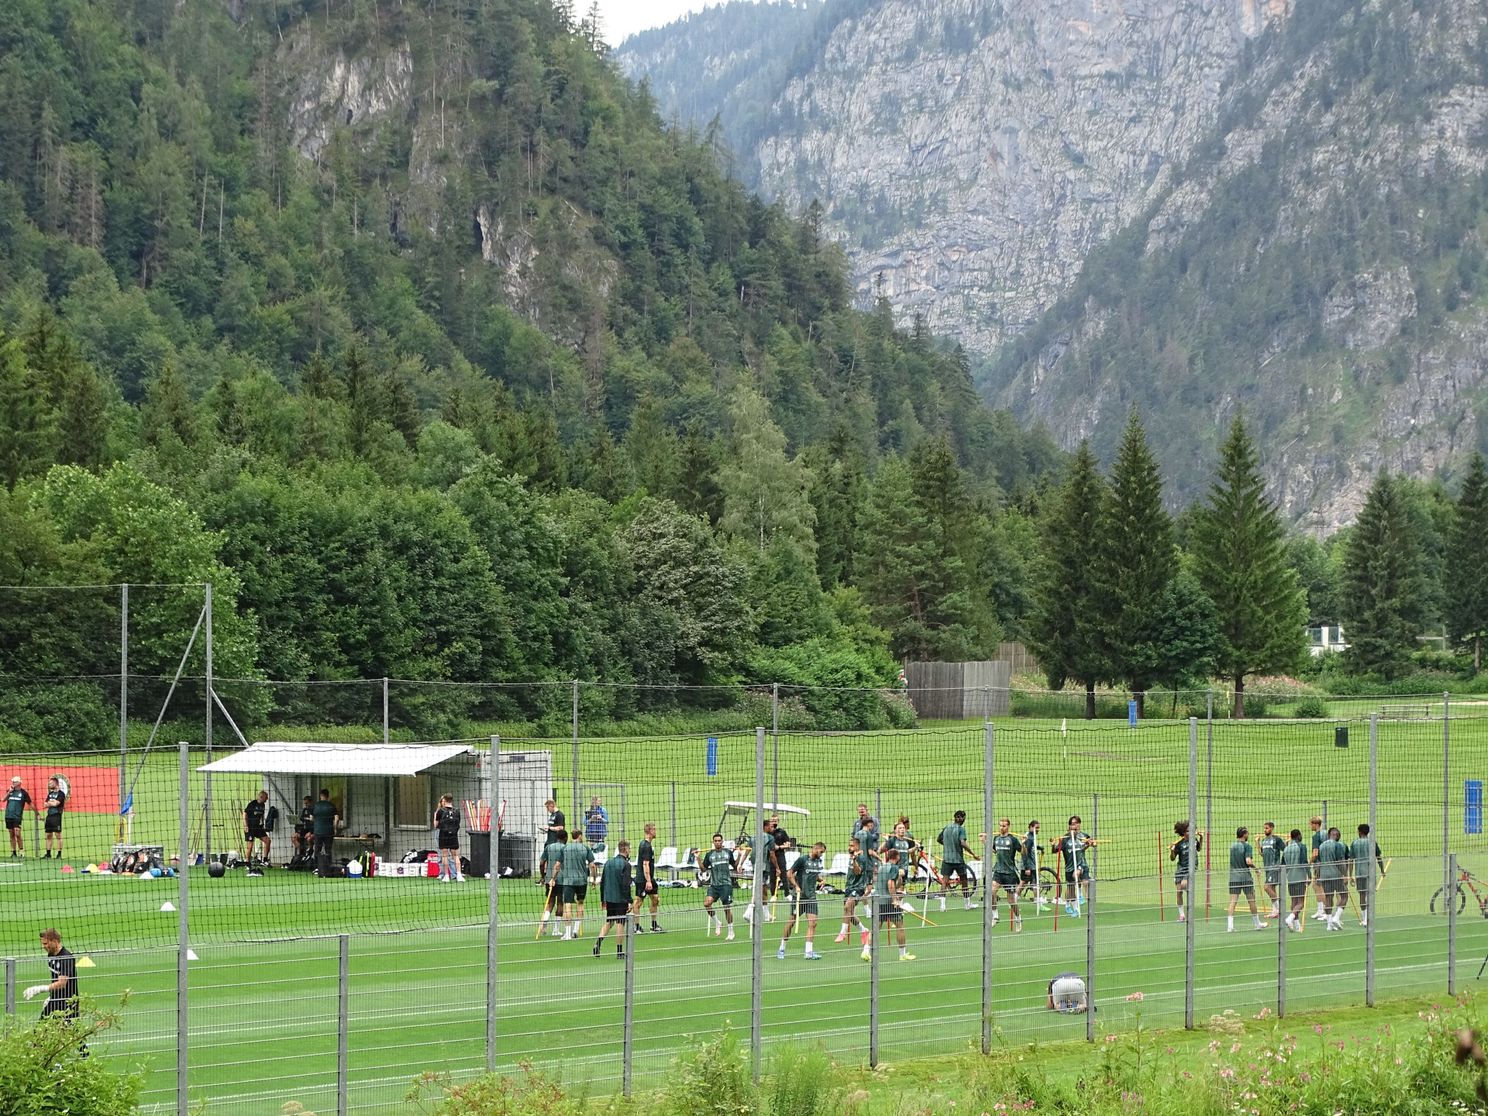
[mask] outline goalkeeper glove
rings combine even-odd
[[[49,991],[49,985],[43,984],[29,987],[24,992],[24,998],[29,1001],[41,994]]]

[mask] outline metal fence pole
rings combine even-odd
[[[580,754],[579,731],[580,707],[579,680],[572,680],[572,703],[571,720],[572,742],[572,770],[571,774],[572,792],[572,813],[569,823],[571,828],[579,828],[579,819],[581,815],[580,790]]]
[[[869,1068],[877,1069],[878,1064],[879,1030],[879,996],[881,943],[884,937],[880,930],[879,912],[886,897],[880,895],[876,888],[869,893],[870,935],[869,1029]]]
[[[1098,846],[1092,846],[1089,855],[1089,871],[1086,885],[1089,892],[1086,907],[1086,1038],[1088,1042],[1095,1042],[1095,1000],[1096,914],[1096,894],[1098,883]],[[1098,838],[1098,810],[1099,794],[1092,794],[1092,815],[1090,832],[1093,839]]]
[[[390,738],[389,693],[389,678],[385,675],[382,679],[382,741],[385,746],[389,744]]]
[[[16,967],[16,959],[12,957],[5,958],[4,973],[5,986],[4,991],[4,1010],[7,1015],[15,1015]]]
[[[1213,691],[1209,690],[1206,697],[1206,741],[1205,810],[1206,818],[1204,830],[1204,837],[1206,844],[1205,871],[1205,917],[1207,923],[1210,913],[1212,886],[1212,873],[1208,845],[1212,836],[1213,776],[1214,726],[1213,707]]]
[[[670,846],[677,847],[677,784],[675,780],[671,782],[670,807]]]
[[[780,801],[779,774],[779,682],[772,683],[772,750],[773,756],[772,779],[772,802],[777,808]]]
[[[119,807],[123,809],[127,794],[127,754],[128,746],[127,727],[128,705],[128,646],[129,584],[120,585],[121,596],[120,663],[119,729],[120,763],[119,776]]]
[[[205,584],[204,621],[203,625],[205,676],[205,736],[204,740],[206,763],[211,764],[213,757],[213,587],[210,582]],[[204,847],[209,859],[212,846],[212,773],[207,771],[204,775]]]
[[[349,935],[341,934],[338,938],[338,1008],[337,1031],[337,1116],[349,1116],[349,1061],[348,1057],[349,1001]]]
[[[988,894],[988,887],[990,882],[989,861],[984,851],[982,864],[983,890],[982,900],[981,1051],[985,1056],[991,1053],[992,1031],[993,909]],[[990,833],[996,832],[994,782],[995,726],[989,721],[984,724],[984,829]]]
[[[1375,898],[1379,884],[1376,858],[1378,787],[1377,777],[1378,761],[1378,713],[1371,714],[1369,737],[1369,794],[1368,813],[1369,835],[1367,868],[1370,880],[1368,906],[1360,895],[1361,916],[1365,918],[1366,942],[1365,991],[1366,1006],[1375,1006],[1375,933],[1378,914]]]
[[[635,932],[639,915],[639,903],[629,912],[624,924],[625,957],[624,972],[623,1047],[622,1094],[628,1098],[632,1095],[634,1036],[634,996]]]
[[[1447,907],[1448,919],[1447,970],[1448,996],[1456,996],[1456,975],[1455,971],[1456,953],[1456,918],[1457,906],[1455,893],[1451,890],[1443,893]],[[1457,861],[1455,853],[1448,856],[1448,870],[1454,885],[1457,877]]]
[[[1443,728],[1442,741],[1443,749],[1442,766],[1443,780],[1441,840],[1441,849],[1443,872],[1443,895],[1450,903],[1456,878],[1455,869],[1449,868],[1450,824],[1450,793],[1451,789],[1450,766],[1450,736],[1449,693],[1443,692]]]
[[[189,933],[188,906],[190,791],[189,764],[189,744],[183,741],[178,744],[179,785],[178,838],[180,847],[177,910],[178,932],[176,1005],[176,1103],[178,1116],[189,1116],[188,1087],[189,1017],[188,984]]]
[[[494,1072],[496,1067],[496,1030],[499,924],[500,836],[498,823],[501,815],[499,796],[500,790],[500,737],[493,734],[490,738],[490,749],[487,791],[491,815],[489,882],[488,887],[485,1058],[486,1072]]]
[[[1193,896],[1193,882],[1196,878],[1197,782],[1197,718],[1189,717],[1189,830],[1186,854],[1188,861],[1188,886],[1184,891],[1185,943],[1185,982],[1184,1005],[1185,1029],[1194,1028],[1194,977],[1195,923]]]
[[[758,854],[764,847],[764,823],[765,729],[761,726],[756,728],[756,808],[754,842],[752,851],[751,900],[753,911],[751,943],[751,1056],[752,1078],[757,1085],[761,1076],[763,989],[763,950],[765,910],[763,900],[763,886],[764,868]]]
[[[1286,916],[1277,921],[1278,936],[1277,945],[1277,1019],[1284,1018],[1286,1009],[1286,968],[1287,934]],[[1289,915],[1291,902],[1289,880],[1286,875],[1290,869],[1283,867],[1280,873],[1282,902],[1286,905],[1285,909]]]

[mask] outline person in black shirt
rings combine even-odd
[[[78,987],[75,958],[62,944],[60,933],[54,928],[48,928],[40,932],[40,942],[48,957],[47,963],[50,977],[49,983],[28,988],[25,992],[25,998],[29,1000],[45,992],[48,997],[42,1011],[42,1018],[61,1013],[70,1020],[78,1017]]]
[[[447,794],[442,796],[433,817],[432,827],[438,830],[438,850],[441,882],[465,882],[459,862],[459,840],[460,814],[453,805],[452,796]]]
[[[261,789],[255,798],[246,803],[243,813],[245,849],[245,860],[251,865],[254,860],[254,841],[261,843],[263,861],[268,863],[270,841],[265,826],[265,817],[268,792]]]
[[[561,845],[567,842],[567,831],[565,814],[557,808],[556,800],[550,799],[543,804],[548,811],[548,817],[544,827],[545,843],[551,843],[555,841]]]
[[[337,808],[330,800],[330,790],[322,788],[319,793],[319,800],[312,806],[312,833],[317,875],[328,876],[332,860],[335,832],[340,820]]]
[[[665,932],[658,922],[659,896],[655,870],[655,857],[653,841],[656,835],[656,824],[647,822],[643,828],[644,837],[639,846],[635,868],[634,884],[635,888],[634,911],[636,918],[636,933],[644,932],[640,920],[645,899],[650,896],[650,930],[655,933]]]
[[[23,788],[21,776],[12,776],[6,799],[5,821],[10,841],[10,854],[12,858],[24,858],[24,844],[22,834],[22,825],[25,807],[29,805],[36,809],[29,793]]]
[[[310,853],[314,816],[312,796],[306,795],[303,799],[302,807],[291,838],[295,851],[294,859],[299,862]]]
[[[53,854],[53,842],[55,837],[55,848],[56,858],[61,859],[63,850],[62,817],[67,799],[67,793],[61,786],[58,777],[54,776],[49,779],[45,805],[46,811],[44,825],[46,852],[43,858],[50,858]]]

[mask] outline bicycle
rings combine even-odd
[[[1467,899],[1467,892],[1471,891],[1483,917],[1488,920],[1488,882],[1473,875],[1465,869],[1459,868],[1454,886],[1456,901],[1456,910],[1459,915],[1465,910]],[[1429,905],[1430,913],[1434,915],[1445,915],[1447,911],[1446,903],[1442,902],[1444,889],[1439,887],[1431,896]]]

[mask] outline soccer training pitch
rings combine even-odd
[[[350,1112],[396,1111],[412,1079],[428,1069],[470,1076],[485,1066],[487,883],[445,884],[423,879],[323,880],[274,868],[260,878],[190,876],[189,1093],[209,1111],[274,1112],[291,1099],[318,1113],[336,1112],[339,935],[347,935],[346,1066]],[[1092,949],[1096,1032],[1184,1024],[1186,927],[1176,922],[1167,850],[1174,821],[1190,814],[1190,725],[1059,724],[1018,720],[997,724],[992,748],[994,816],[1010,815],[1017,835],[1036,816],[1045,849],[1073,812],[1098,839],[1096,901],[1077,919],[1024,907],[1023,932],[1013,935],[1006,901],[993,937],[991,1013],[1001,1043],[1084,1036],[1088,1019],[1045,1011],[1044,986],[1058,971],[1084,972]],[[1228,1009],[1247,1015],[1278,1010],[1278,930],[1255,931],[1243,902],[1232,933],[1226,933],[1227,852],[1237,824],[1249,825],[1253,845],[1268,819],[1284,832],[1321,813],[1350,840],[1370,806],[1369,724],[1352,720],[1348,748],[1336,747],[1333,722],[1219,722],[1196,725],[1197,827],[1211,830],[1209,867],[1195,882],[1194,1016],[1199,1023]],[[1376,998],[1447,991],[1448,920],[1427,910],[1442,877],[1442,841],[1467,870],[1484,868],[1488,847],[1469,814],[1469,784],[1488,769],[1488,718],[1380,722],[1375,773],[1377,837],[1391,869],[1376,898],[1374,981]],[[61,873],[54,862],[30,860],[0,872],[0,932],[22,988],[41,979],[36,930],[57,924],[71,950],[95,963],[82,971],[83,991],[104,1006],[128,990],[120,1026],[99,1049],[145,1068],[148,1103],[174,1108],[177,913],[159,909],[176,898],[176,881]],[[971,836],[996,829],[983,819],[984,730],[970,726],[899,733],[788,735],[766,741],[765,795],[812,812],[791,834],[841,852],[860,801],[889,823],[904,812],[928,849],[954,809],[966,809]],[[599,959],[590,954],[602,911],[593,888],[581,939],[533,938],[543,892],[531,879],[501,880],[496,1028],[499,1069],[529,1061],[600,1093],[619,1089],[624,1043],[625,969],[608,940]],[[751,1025],[751,942],[739,892],[734,941],[705,935],[700,889],[663,889],[660,935],[640,934],[634,951],[633,1064],[638,1084],[662,1078],[679,1051],[727,1025],[747,1039]],[[982,914],[952,895],[943,913],[933,892],[912,902],[935,926],[907,917],[910,963],[884,942],[879,955],[879,1059],[890,1062],[978,1044],[982,1026]],[[702,737],[580,742],[580,781],[626,785],[626,833],[634,845],[646,820],[659,825],[658,846],[706,846],[726,799],[754,799],[756,739],[747,733],[719,737],[717,775],[707,776]],[[846,1061],[867,1062],[871,988],[856,929],[839,945],[841,897],[822,895],[816,945],[822,960],[805,960],[801,927],[777,960],[785,903],[765,927],[761,1027],[765,1051],[787,1041],[817,1044]],[[1304,933],[1285,935],[1286,1008],[1365,1004],[1366,936],[1353,906],[1336,933],[1309,919]],[[175,755],[154,757],[136,795],[133,837],[175,847],[180,805]],[[1470,889],[1454,931],[1458,981],[1472,981],[1488,948],[1488,926]],[[69,819],[68,863],[104,857],[118,819],[81,815]],[[212,790],[221,848],[256,779],[218,777]],[[551,750],[559,801],[569,807],[570,742],[503,741],[504,748]],[[193,771],[190,810],[199,811],[203,778]]]

